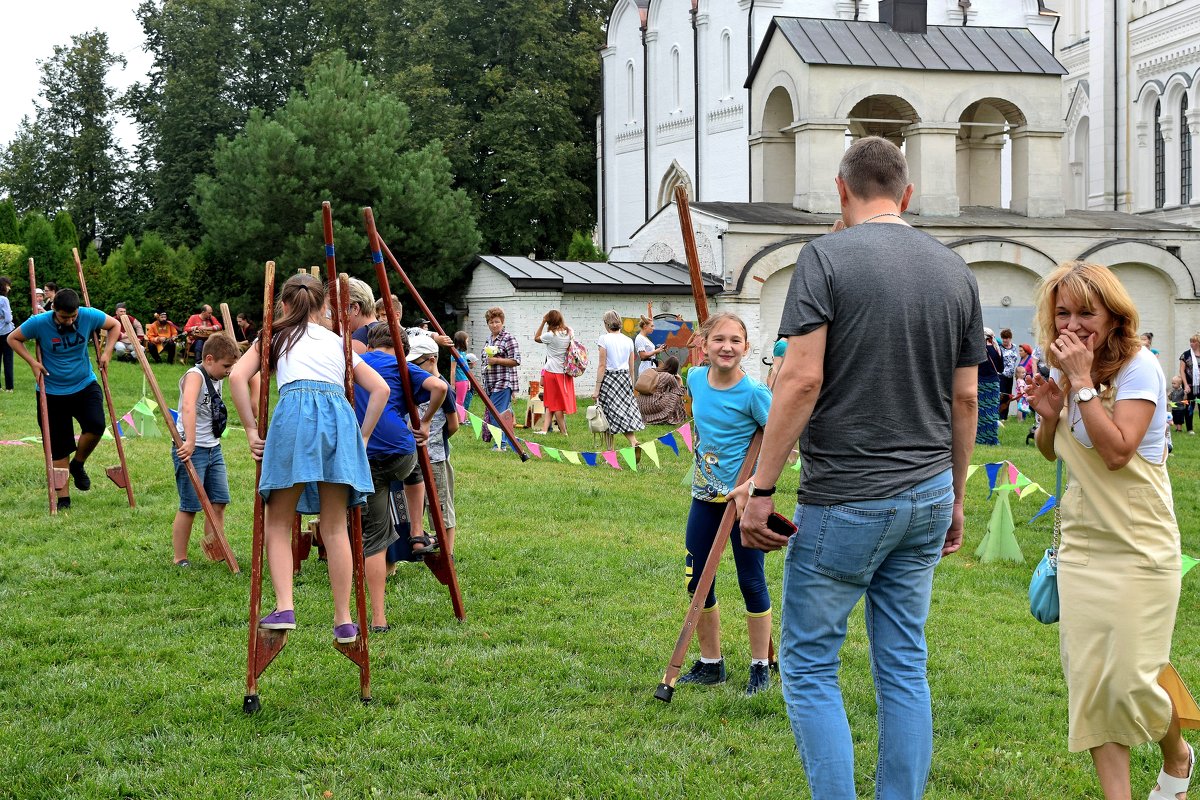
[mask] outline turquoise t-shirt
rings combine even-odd
[[[48,311],[28,318],[20,327],[22,335],[29,339],[36,339],[40,347],[43,362],[48,372],[45,381],[47,394],[58,395],[72,394],[82,390],[97,379],[93,371],[89,355],[90,336],[103,328],[107,315],[102,311],[88,307],[79,307],[77,318],[72,330],[60,331],[53,319],[53,311]]]
[[[687,389],[692,398],[695,436],[694,446],[695,462],[693,478],[692,496],[700,500],[724,502],[726,494],[734,487],[750,441],[757,429],[766,425],[772,398],[771,391],[763,384],[746,374],[735,386],[722,390],[714,389],[708,382],[709,366],[691,368],[687,375]]]

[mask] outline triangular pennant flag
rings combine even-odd
[[[522,442],[536,458],[541,458],[542,456],[541,446],[537,443],[524,440],[521,440]]]
[[[966,476],[966,480],[969,480],[974,473],[979,469],[979,465],[969,465],[967,471]]]
[[[579,452],[573,451],[567,451],[562,451],[562,456],[566,458],[568,462],[574,465],[579,465],[581,464]]]
[[[639,445],[642,450],[653,463],[657,467],[661,466],[658,453],[657,452],[657,446],[654,440],[652,440]]]
[[[1007,462],[1008,466],[1008,470],[1009,484],[1018,485],[1018,480],[1019,472],[1015,465],[1010,462]]]
[[[693,449],[692,440],[692,431],[689,423],[683,423],[685,424],[675,431],[680,434],[684,441],[685,445],[690,453]]]
[[[562,453],[558,449],[550,447],[545,447],[544,452],[556,461],[562,463]]]
[[[679,453],[678,447],[671,433],[666,434],[657,438],[657,441],[667,445],[674,453],[677,457]]]
[[[583,452],[579,454],[587,465],[592,467],[596,466],[597,461],[596,457],[596,453],[592,452]]]
[[[125,415],[121,420],[125,422],[132,428],[136,431],[137,427],[135,422],[132,416],[132,412]],[[124,429],[121,429],[121,435],[124,436],[125,434]]]
[[[602,455],[604,459],[613,469],[620,470],[620,466],[618,461],[616,452],[609,450],[611,451],[604,451]]]
[[[112,440],[113,438],[112,434],[110,429],[106,427],[102,435],[102,440]],[[119,422],[118,425],[119,428]]]
[[[1035,492],[1050,494],[1037,483],[1030,482],[1020,490],[1019,494],[1022,498]]]
[[[1016,477],[1015,484],[1020,488],[1024,488],[1032,483],[1031,479],[1030,479],[1022,473],[1018,472]]]
[[[802,460],[798,458],[795,462],[790,468],[791,470],[796,472],[800,472],[802,468]]]
[[[1191,569],[1197,565],[1200,561],[1186,554],[1181,554],[1181,578],[1187,574]]]
[[[488,424],[487,427],[494,441],[499,443],[503,441],[504,434],[502,429],[495,425]]]
[[[173,422],[178,422],[179,412],[174,409],[167,408]]]
[[[481,436],[483,420],[478,416],[469,412],[467,415],[474,432],[477,438]]]
[[[1031,522],[1053,509],[1055,502],[1055,498],[1051,495],[1049,498],[1034,516],[1030,518],[1029,522]]]
[[[989,486],[989,491],[988,498],[990,499],[995,486],[999,470],[1002,465],[1001,463],[986,463],[984,467],[988,480]]]

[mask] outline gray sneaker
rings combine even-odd
[[[698,659],[687,673],[679,677],[677,683],[682,684],[716,685],[725,682],[727,678],[725,663],[723,657],[718,663],[706,663]]]
[[[769,667],[764,664],[751,664],[749,678],[745,693],[746,696],[751,696],[769,688],[771,684]]]

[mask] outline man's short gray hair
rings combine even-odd
[[[872,136],[858,139],[846,150],[839,167],[838,175],[851,193],[860,200],[871,200],[884,197],[900,202],[909,183],[907,162],[899,147],[884,138]]]

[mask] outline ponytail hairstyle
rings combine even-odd
[[[606,330],[610,332],[615,332],[620,330],[622,323],[622,319],[618,313],[614,310],[609,310],[604,313],[602,317],[602,322]]]
[[[326,291],[324,284],[317,278],[307,273],[299,273],[287,279],[282,288],[275,312],[277,319],[273,326],[271,345],[271,362],[276,365],[291,350],[307,330],[307,325],[312,315],[325,307]]]
[[[543,320],[550,332],[555,332],[566,328],[564,317],[560,311],[556,309],[552,309],[544,315]]]
[[[639,330],[643,330],[649,325],[653,325],[653,319],[643,315],[639,316],[638,324]]]

